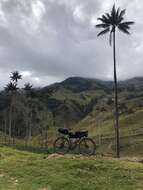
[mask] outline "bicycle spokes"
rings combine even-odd
[[[81,140],[79,144],[79,152],[80,154],[89,155],[93,155],[95,152],[95,144],[93,140],[89,138],[85,138]]]
[[[64,154],[68,152],[69,150],[69,143],[68,139],[67,139],[63,137],[60,137],[55,141],[54,146],[55,152],[62,154]]]

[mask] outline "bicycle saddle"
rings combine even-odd
[[[69,130],[66,128],[60,128],[59,127],[58,132],[62,134],[67,135],[69,134]]]

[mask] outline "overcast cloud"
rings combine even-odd
[[[10,72],[18,69],[23,75],[24,82],[30,81],[32,83],[36,86],[44,86],[54,82],[60,81],[71,76],[78,76],[105,79],[112,79],[113,73],[112,49],[109,45],[108,40],[108,35],[97,39],[97,30],[94,26],[96,23],[96,19],[103,13],[110,10],[114,2],[111,0],[30,0],[0,0],[0,72],[1,88],[7,83]],[[115,0],[116,4],[122,8],[127,8],[127,14],[126,19],[135,21],[136,23],[131,30],[131,36],[119,33],[117,33],[117,50],[118,74],[120,79],[124,79],[143,75],[142,63],[143,59],[143,1],[135,0],[130,1],[128,0]]]

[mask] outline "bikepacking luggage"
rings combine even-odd
[[[70,131],[66,128],[59,128],[58,130],[61,134],[68,135],[69,135],[69,138],[79,138],[88,137],[88,131],[76,131],[75,133],[69,132]]]
[[[78,131],[74,133],[69,133],[69,138],[79,138],[88,137],[88,131]]]

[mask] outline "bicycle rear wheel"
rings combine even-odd
[[[60,137],[56,139],[54,143],[54,150],[55,152],[60,154],[64,154],[68,152],[70,147],[70,144],[68,139],[64,137]]]
[[[95,154],[96,146],[95,142],[91,139],[89,138],[84,138],[80,140],[79,145],[79,153],[85,155],[91,155]]]

